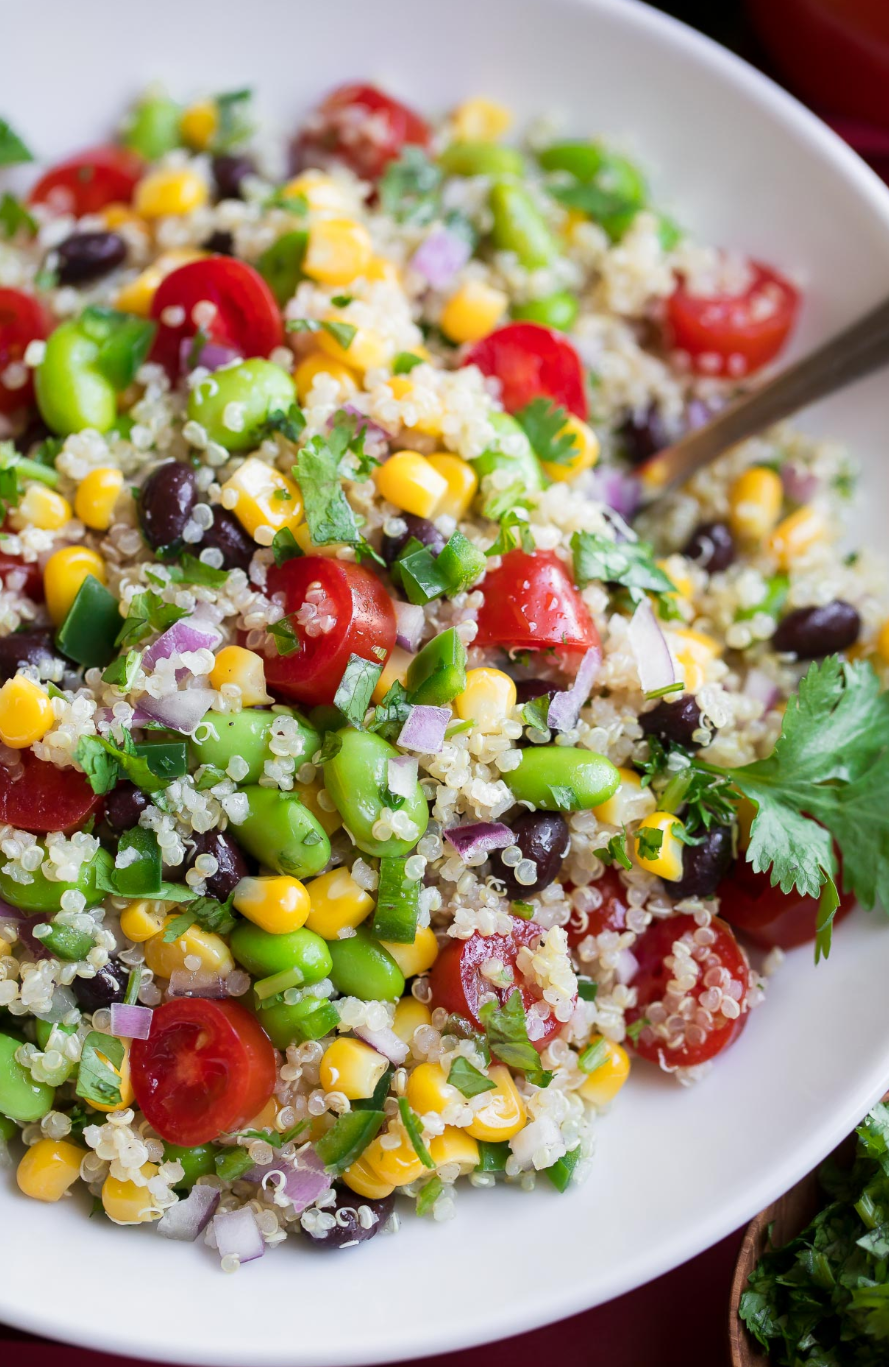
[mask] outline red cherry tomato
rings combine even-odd
[[[157,289],[152,304],[151,315],[159,324],[151,354],[152,360],[161,363],[173,379],[179,376],[182,342],[196,336],[200,326],[193,316],[195,305],[210,303],[216,310],[211,322],[201,321],[200,328],[211,342],[234,348],[244,359],[266,357],[284,341],[283,323],[276,300],[265,281],[253,267],[236,258],[215,256],[188,263],[167,276]],[[168,308],[183,310],[183,321],[175,326],[165,322],[163,315]]]
[[[500,567],[487,573],[481,585],[486,599],[478,615],[478,631],[474,641],[475,646],[500,646],[506,649],[540,650],[552,647],[561,651],[584,651],[599,644],[599,635],[587,609],[564,565],[552,551],[525,552],[517,549],[504,556]]]
[[[44,203],[58,214],[69,213],[77,217],[98,213],[111,202],[130,202],[137,183],[144,171],[144,164],[136,154],[123,147],[108,145],[88,149],[54,166],[42,176],[31,190],[30,203]]]
[[[170,1143],[188,1146],[206,1143],[225,1132],[239,1129],[259,1113],[272,1094],[276,1080],[276,1061],[274,1047],[254,1016],[238,1003],[186,997],[163,1004],[154,1011],[150,1037],[132,1042],[130,1057],[131,1078],[137,1104],[159,1135]]]
[[[499,328],[472,346],[466,354],[464,364],[474,364],[487,376],[500,380],[502,403],[508,412],[513,413],[523,408],[534,399],[543,395],[583,419],[589,414],[583,370],[577,352],[563,335],[536,323],[518,322]]]
[[[0,765],[0,822],[37,834],[53,831],[72,831],[83,825],[88,818],[99,810],[103,799],[93,791],[83,774],[72,768],[59,768],[49,762],[40,759],[26,748],[19,752],[22,768],[8,769]]]
[[[621,933],[626,929],[626,917],[629,907],[626,890],[616,869],[607,867],[601,877],[589,887],[601,895],[601,905],[588,912],[574,910],[565,928],[570,945],[574,947],[588,936],[597,936],[606,931]]]
[[[43,575],[37,562],[26,563],[18,556],[2,550],[2,541],[0,541],[0,579],[5,587],[10,587],[10,576],[14,571],[19,575],[24,572],[24,582],[16,581],[16,587],[34,602],[44,602],[44,586]]]
[[[816,934],[817,898],[802,896],[795,892],[784,894],[779,887],[771,885],[768,873],[756,873],[750,864],[739,860],[717,891],[720,901],[720,915],[756,945],[769,949],[775,947],[789,949],[813,941]],[[856,904],[854,895],[845,893],[835,914],[834,925],[848,914]]]
[[[529,1038],[539,1052],[563,1026],[553,1014],[540,1015],[534,1007],[541,999],[538,989],[525,980],[515,965],[520,948],[530,944],[545,932],[536,922],[514,919],[511,935],[482,936],[479,932],[464,940],[452,940],[441,950],[430,973],[433,1004],[465,1018],[477,1027],[481,1026],[479,1007],[494,994],[501,1006],[505,1003],[518,986],[526,1013]],[[513,970],[513,979],[507,986],[499,987],[481,972],[482,966],[494,957]]]
[[[728,924],[716,918],[709,927],[715,937],[710,945],[700,945],[694,938],[699,929],[692,915],[680,915],[653,922],[634,945],[633,952],[639,966],[630,984],[637,991],[637,1005],[626,1013],[628,1024],[645,1017],[650,1023],[643,1028],[635,1045],[636,1053],[664,1068],[690,1067],[711,1059],[731,1044],[746,1023],[749,971],[745,957]],[[667,983],[674,978],[677,965],[672,947],[681,940],[697,970],[696,981],[687,993],[668,991]],[[721,1003],[708,999],[710,993],[722,993],[732,1015],[724,1013]]]
[[[355,83],[345,85],[333,91],[307,119],[294,144],[294,158],[297,168],[329,165],[331,161],[343,162],[364,180],[377,180],[389,162],[398,157],[405,144],[427,147],[430,134],[427,124],[411,109],[373,86]]]
[[[288,698],[310,705],[330,704],[352,653],[384,665],[395,645],[396,625],[393,603],[374,573],[359,565],[319,556],[307,556],[290,560],[280,567],[269,570],[268,593],[284,593],[286,614],[296,614],[306,603],[318,609],[309,622],[293,621],[300,644],[299,650],[289,655],[274,654],[266,659],[266,679],[270,688]]]
[[[693,295],[681,282],[667,303],[667,334],[671,347],[687,352],[695,370],[701,374],[739,378],[756,372],[774,359],[782,348],[795,321],[800,297],[793,285],[769,267],[750,261],[751,279],[742,293],[731,295],[723,293],[707,296]]]
[[[0,288],[0,413],[9,414],[28,406],[33,396],[33,376],[29,369],[26,384],[18,387],[6,387],[2,378],[7,367],[22,360],[28,345],[32,340],[45,338],[50,330],[50,323],[40,302],[32,296],[15,289]]]

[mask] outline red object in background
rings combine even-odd
[[[40,178],[31,191],[29,198],[31,203],[44,203],[57,213],[71,213],[78,217],[99,212],[112,202],[129,203],[136,185],[144,170],[144,162],[134,153],[120,146],[104,145],[80,153],[52,167]]]
[[[779,887],[771,885],[768,873],[756,873],[750,864],[739,859],[718,890],[721,916],[753,943],[766,950],[775,947],[790,949],[813,941],[816,933],[818,898],[783,893]],[[846,894],[842,897],[834,918],[835,925],[852,910],[855,904],[854,895]]]
[[[28,345],[32,340],[46,338],[50,329],[49,321],[41,303],[33,296],[12,288],[0,288],[0,376],[12,363],[21,362]],[[26,384],[18,388],[7,388],[0,379],[0,413],[9,414],[28,407],[33,396],[33,372],[29,370]]]
[[[753,374],[775,359],[781,350],[793,326],[799,308],[799,293],[790,282],[769,267],[750,260],[751,281],[743,293],[704,295],[690,293],[684,283],[680,283],[667,302],[667,332],[670,345],[687,353],[695,370],[704,375],[738,378]]]
[[[399,156],[406,144],[427,147],[430,135],[429,127],[415,111],[372,85],[348,84],[334,90],[308,118],[293,145],[294,170],[327,165],[332,160],[342,161],[363,179],[376,180],[391,161]]]

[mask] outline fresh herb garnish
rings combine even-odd
[[[401,351],[396,354],[393,361],[392,372],[395,376],[407,374],[417,366],[423,363],[423,358],[411,352],[405,351]]]
[[[398,1101],[398,1106],[402,1123],[417,1156],[425,1167],[434,1169],[435,1165],[422,1138],[422,1131],[417,1118],[411,1109],[406,1097],[401,1096]]]
[[[528,523],[528,515],[526,509],[514,504],[499,519],[499,534],[494,542],[485,553],[487,557],[502,556],[519,547],[527,553],[533,552],[536,544]]]
[[[488,1001],[481,1006],[478,1014],[484,1029],[489,1050],[506,1065],[524,1071],[529,1081],[541,1087],[549,1086],[553,1073],[542,1068],[540,1056],[528,1036],[526,1019],[521,993],[516,989],[510,995],[504,1006],[498,1007],[494,1001]]]
[[[675,599],[669,596],[677,592],[675,584],[655,563],[651,546],[641,541],[614,542],[599,534],[588,532],[575,532],[571,542],[576,582],[582,587],[594,580],[619,585],[626,589],[633,604],[638,604],[649,591],[657,597],[659,615],[663,618],[675,618],[677,614]]]
[[[330,320],[298,319],[291,319],[286,322],[286,332],[305,332],[316,333],[321,330],[327,332],[344,350],[348,350],[358,330],[355,325],[340,321]]]
[[[642,1032],[650,1023],[647,1017],[643,1016],[626,1026],[626,1034],[633,1044],[636,1044]]]
[[[193,924],[197,924],[201,929],[221,935],[228,935],[234,928],[237,922],[231,911],[231,897],[224,904],[210,897],[198,897],[188,905],[187,910],[174,918],[166,928],[163,939],[165,943],[172,943],[183,935]]]
[[[387,691],[382,701],[375,708],[373,718],[368,729],[381,734],[387,739],[392,739],[399,733],[411,710],[407,690],[397,679]]]
[[[26,163],[34,160],[33,155],[16,132],[12,128],[8,122],[0,118],[0,166],[8,166]]]
[[[276,410],[269,415],[258,434],[258,440],[261,441],[273,435],[280,435],[290,442],[297,443],[306,425],[306,421],[303,411],[294,403],[288,410]]]
[[[97,1103],[103,1108],[112,1109],[121,1103],[121,1069],[125,1055],[125,1047],[123,1041],[115,1036],[92,1030],[84,1039],[77,1077],[76,1094],[84,1100],[92,1104]]]
[[[169,581],[214,588],[222,586],[228,579],[228,571],[208,564],[188,553],[181,555],[179,563],[168,567]]]
[[[0,229],[7,240],[12,238],[22,229],[32,236],[37,232],[37,222],[19,199],[9,192],[4,192],[0,201]]]
[[[224,153],[245,142],[253,133],[253,123],[251,117],[252,91],[247,88],[217,95],[215,101],[218,119],[213,144],[214,153]]]
[[[468,1099],[487,1091],[496,1089],[496,1083],[486,1076],[476,1068],[462,1055],[458,1055],[451,1065],[448,1075],[448,1082],[455,1087]]]
[[[565,408],[556,405],[549,398],[541,396],[533,400],[523,408],[517,411],[514,416],[525,432],[535,453],[541,462],[568,465],[576,458],[580,450],[576,435],[568,425],[571,415]]]
[[[296,541],[292,529],[284,527],[274,534],[271,546],[276,566],[280,567],[289,560],[302,556],[303,552]]]
[[[375,688],[382,672],[382,664],[371,661],[355,654],[351,654],[335,694],[333,703],[343,714],[351,725],[361,728]]]
[[[438,193],[443,178],[441,169],[417,146],[408,143],[403,148],[400,156],[389,163],[378,183],[377,188],[381,209],[398,222],[419,226],[430,223],[436,215],[438,206]]]
[[[632,861],[627,850],[627,834],[625,829],[608,838],[607,846],[595,849],[594,853],[607,867],[617,863],[627,870],[632,869]]]
[[[664,831],[651,827],[640,827],[636,834],[636,841],[637,851],[640,858],[651,860],[656,859],[663,845]]]
[[[549,791],[557,809],[574,810],[578,808],[578,799],[574,789],[567,785],[549,785]]]
[[[361,432],[356,433],[354,420],[350,420],[348,415],[338,416],[327,438],[315,436],[300,450],[292,473],[302,493],[306,518],[312,542],[316,547],[337,543],[357,544],[361,539],[355,516],[342,488],[343,464],[349,454],[359,458],[363,453],[363,438]]]
[[[268,626],[267,631],[274,639],[278,655],[286,657],[300,650],[300,642],[291,616],[285,616],[275,623]]]
[[[119,646],[132,647],[155,632],[162,632],[187,615],[187,610],[165,602],[159,594],[151,591],[144,591],[133,596],[129,606],[128,615],[123,621],[115,644]]]
[[[117,686],[124,692],[128,692],[132,687],[141,664],[142,652],[135,650],[131,650],[112,661],[105,670],[102,676],[102,681]]]
[[[548,730],[548,715],[551,699],[548,692],[530,700],[523,705],[522,714],[523,725],[536,730],[543,731]]]
[[[82,736],[72,756],[81,766],[94,792],[101,794],[111,791],[122,775],[147,792],[154,792],[165,787],[171,780],[154,772],[146,755],[137,753],[136,746],[129,731],[124,730],[121,747],[103,736]]]

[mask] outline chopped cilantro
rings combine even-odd
[[[523,724],[535,730],[544,731],[548,730],[548,713],[551,700],[548,693],[544,693],[524,704],[522,711]]]
[[[236,918],[232,915],[230,899],[223,903],[209,897],[199,897],[188,904],[188,909],[173,919],[166,929],[163,937],[165,943],[171,943],[182,936],[195,923],[203,930],[225,936],[233,930],[236,924]]]
[[[187,615],[187,610],[164,601],[158,593],[144,591],[133,596],[129,606],[128,614],[122,624],[115,645],[120,646],[132,647],[156,631],[162,632]]]
[[[302,556],[303,552],[296,541],[292,529],[284,527],[274,534],[271,546],[276,566],[279,567],[291,559]]]
[[[259,441],[276,434],[280,435],[290,442],[297,443],[306,425],[306,421],[303,411],[294,403],[288,410],[276,410],[269,415],[262,427],[258,436]]]
[[[353,423],[336,421],[327,439],[315,435],[300,451],[293,469],[293,475],[301,490],[311,540],[316,547],[341,542],[354,545],[361,540],[354,513],[341,486],[342,464],[348,453],[356,455],[363,450],[363,440],[360,433],[356,435]]]
[[[84,1040],[77,1074],[76,1095],[91,1104],[98,1104],[104,1109],[112,1109],[121,1103],[121,1069],[125,1055],[124,1041],[115,1036],[92,1030]]]
[[[154,792],[166,786],[170,779],[156,774],[150,766],[148,758],[138,753],[130,733],[124,729],[122,746],[118,747],[112,741],[100,736],[82,736],[74,752],[74,758],[81,766],[94,792],[102,794],[109,792],[123,775],[146,792]]]
[[[676,616],[675,600],[667,596],[677,593],[675,584],[655,563],[652,547],[643,541],[614,542],[599,534],[588,532],[575,532],[571,541],[576,582],[582,587],[595,580],[625,588],[633,604],[638,604],[648,591],[656,595],[660,616],[665,617]]]
[[[627,834],[625,829],[609,838],[606,846],[595,850],[594,853],[607,867],[617,863],[627,870],[632,869],[632,861],[627,851]]]
[[[369,730],[380,733],[387,739],[392,739],[399,733],[411,710],[407,691],[397,679],[387,691],[381,703],[376,706]]]
[[[392,370],[393,375],[402,375],[407,374],[417,366],[423,363],[423,358],[411,352],[405,351],[401,351],[396,354],[393,361]]]
[[[549,398],[541,396],[533,400],[526,406],[515,413],[515,418],[524,430],[537,457],[543,462],[568,466],[580,452],[576,436],[568,425],[571,415],[567,410],[554,404]]]
[[[6,239],[11,239],[22,229],[32,236],[37,232],[37,222],[25,207],[22,202],[9,192],[4,192],[0,201],[0,229]]]
[[[529,527],[527,510],[513,504],[499,519],[500,530],[496,539],[485,553],[487,557],[502,556],[519,547],[527,553],[533,552],[536,544]]]
[[[492,1001],[486,1002],[480,1009],[478,1014],[484,1028],[489,1049],[506,1065],[524,1071],[529,1081],[541,1087],[548,1086],[552,1078],[552,1073],[542,1068],[539,1054],[528,1038],[526,1018],[521,993],[515,988],[503,1007],[499,1007]]]
[[[351,654],[335,694],[333,703],[343,714],[351,725],[362,728],[365,715],[370,704],[371,697],[382,672],[382,664],[370,661],[356,654]]]
[[[189,553],[184,553],[181,558],[179,564],[169,566],[168,571],[171,582],[179,582],[213,588],[219,587],[227,581],[229,571],[209,565]]]
[[[637,851],[640,858],[652,860],[657,857],[662,847],[664,834],[662,830],[651,827],[639,827],[636,836]]]
[[[455,1087],[468,1099],[487,1091],[496,1089],[496,1084],[476,1068],[462,1055],[457,1055],[450,1067],[448,1075],[448,1082]]]
[[[353,296],[346,294],[331,296],[331,303],[338,308],[344,308],[353,302]]]
[[[286,616],[267,628],[268,632],[274,639],[278,655],[286,657],[297,652],[300,648],[300,642],[291,616]]]
[[[577,809],[578,803],[577,796],[573,788],[567,785],[550,785],[549,790],[553,801],[557,809],[572,810]]]
[[[408,144],[403,147],[400,157],[390,162],[379,181],[377,187],[381,209],[400,223],[422,226],[432,221],[438,211],[438,193],[442,180],[442,170],[417,146]]]
[[[18,135],[6,121],[0,118],[0,166],[8,166],[26,163],[34,160],[33,155]]]
[[[287,332],[299,332],[304,331],[314,333],[324,329],[344,350],[348,350],[357,332],[357,327],[346,322],[331,320],[297,319],[287,321],[286,328]]]
[[[216,95],[217,125],[212,148],[214,153],[224,153],[245,142],[253,133],[253,122],[251,116],[252,91],[248,88]]]

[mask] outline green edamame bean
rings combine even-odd
[[[609,798],[619,786],[619,773],[615,766],[604,756],[579,748],[546,745],[522,749],[520,766],[502,776],[516,798],[545,810],[583,810],[595,807]]]
[[[257,262],[257,268],[270,287],[279,305],[283,307],[291,298],[303,276],[302,266],[308,244],[308,232],[304,230],[295,230],[282,235],[262,253]]]
[[[257,358],[216,371],[191,390],[188,402],[188,418],[201,424],[211,439],[231,452],[253,449],[257,444],[262,427],[272,412],[287,411],[296,401],[296,392],[293,380],[282,368],[267,360]],[[237,430],[227,425],[227,410],[231,404],[240,405],[241,413]]]
[[[465,176],[488,175],[524,175],[524,160],[518,149],[491,142],[479,141],[459,141],[451,144],[439,155],[439,164],[447,174]]]
[[[538,162],[545,171],[564,171],[583,181],[590,181],[596,176],[603,164],[603,150],[600,145],[589,141],[568,139],[556,142],[538,152]]]
[[[54,1029],[62,1035],[73,1035],[76,1031],[76,1026],[71,1025],[55,1024],[37,1019],[35,1023],[35,1035],[38,1046],[43,1052],[47,1049]]]
[[[249,785],[242,790],[248,799],[249,807],[247,819],[236,827],[235,836],[242,849],[271,869],[300,879],[320,872],[330,859],[330,842],[321,825],[296,795],[254,785]]]
[[[544,479],[539,461],[524,431],[514,418],[504,413],[494,412],[489,415],[489,419],[496,432],[495,442],[472,462],[480,480],[497,469],[508,469],[514,476],[515,480],[530,492],[538,492],[543,489]]]
[[[269,743],[272,728],[276,718],[283,715],[295,718],[298,726],[299,750],[294,756],[296,769],[315,754],[321,744],[320,735],[302,716],[290,709],[280,709],[275,712],[262,709],[249,708],[235,714],[208,712],[197,728],[191,742],[191,752],[196,763],[211,765],[225,770],[232,758],[239,755],[250,767],[241,782],[256,783],[262,775],[265,761],[274,758]]]
[[[237,962],[256,978],[263,978],[294,969],[299,969],[301,981],[293,986],[310,985],[329,975],[331,967],[331,956],[326,941],[314,932],[304,928],[281,934],[273,934],[245,920],[238,923],[229,936],[229,947]]]
[[[18,1131],[18,1127],[14,1121],[5,1116],[0,1115],[0,1141],[8,1142],[15,1136]]]
[[[339,1017],[335,1006],[331,1002],[307,996],[301,1001],[291,1005],[282,1000],[269,1005],[261,1004],[256,1011],[257,1018],[276,1048],[283,1050],[292,1043],[322,1038],[336,1029]]]
[[[52,913],[60,911],[62,895],[69,890],[82,892],[88,907],[97,904],[107,894],[97,886],[101,874],[103,881],[109,879],[113,871],[114,862],[110,854],[100,848],[89,862],[81,866],[76,882],[58,882],[48,880],[39,868],[31,874],[32,883],[18,883],[0,869],[0,897],[27,913]]]
[[[15,1055],[22,1041],[8,1034],[0,1034],[0,1114],[12,1120],[27,1123],[38,1121],[51,1109],[55,1093],[54,1089],[46,1084],[35,1082],[29,1071],[16,1060]]]
[[[148,161],[154,161],[181,144],[179,130],[182,109],[179,104],[167,97],[158,95],[141,101],[134,110],[123,136],[124,145]]]
[[[164,1141],[164,1161],[169,1162],[178,1161],[184,1169],[184,1176],[177,1184],[177,1189],[188,1189],[193,1186],[198,1177],[215,1172],[215,1158],[218,1151],[215,1145],[205,1144],[189,1148],[172,1144]]]
[[[35,390],[40,413],[47,425],[59,436],[66,436],[88,428],[106,433],[113,425],[117,415],[117,394],[113,384],[97,367],[100,346],[80,329],[79,320],[72,320],[59,326],[48,338],[43,359],[35,371]]]
[[[391,955],[363,927],[359,927],[354,936],[328,943],[333,962],[330,977],[340,994],[354,996],[364,1000],[395,1000],[403,996],[406,980]]]
[[[514,252],[521,265],[529,269],[543,267],[551,263],[558,253],[557,245],[544,218],[525,186],[517,181],[503,179],[492,186],[488,203],[492,214],[492,242],[497,249]]]
[[[576,321],[579,305],[577,297],[569,291],[558,291],[548,296],[519,305],[514,305],[511,311],[514,320],[534,322],[544,326],[563,331],[570,331]]]
[[[381,795],[388,790],[388,760],[398,756],[398,750],[377,734],[345,728],[337,733],[342,743],[338,753],[323,765],[325,787],[359,849],[373,856],[407,854],[422,836],[428,823],[428,804],[418,782],[411,797],[407,798],[397,812],[412,823],[410,836],[381,839],[374,836],[373,828],[384,812],[391,813]]]

